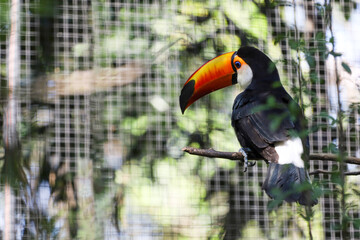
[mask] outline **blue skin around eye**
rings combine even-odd
[[[235,64],[236,67],[239,68],[240,68],[241,64],[240,62],[236,61]]]

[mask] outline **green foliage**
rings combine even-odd
[[[350,74],[352,73],[350,68],[348,64],[344,62],[341,63],[341,64],[345,71]]]
[[[1,42],[6,40],[7,35],[9,34],[10,28],[10,20],[9,16],[10,6],[9,1],[5,0],[1,0],[0,3],[0,40]]]
[[[245,1],[241,2],[232,0],[228,0],[226,1],[221,1],[223,7],[224,7],[225,11],[228,15],[240,29],[246,29],[251,34],[257,38],[265,40],[267,37],[268,32],[266,27],[263,27],[268,25],[268,19],[261,13],[259,8],[251,1]]]

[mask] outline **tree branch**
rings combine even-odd
[[[309,175],[325,174],[333,174],[338,173],[340,172],[332,171],[320,170],[316,170],[314,171],[309,173]],[[351,175],[360,175],[360,171],[355,171],[353,172],[344,172],[344,175],[350,176]]]
[[[203,156],[213,158],[222,158],[232,160],[238,160],[243,161],[244,157],[243,156],[240,152],[225,152],[217,151],[211,148],[209,149],[202,149],[191,147],[185,147],[181,150],[183,151],[193,155]],[[331,161],[338,162],[338,156],[334,154],[310,154],[309,158],[310,160]],[[345,162],[347,163],[360,165],[360,158],[353,157],[349,156],[351,157],[345,157]],[[257,157],[251,156],[249,153],[249,159],[254,160],[263,160],[265,159]],[[347,174],[350,175],[354,175],[352,174]],[[313,173],[316,174],[318,173]]]
[[[191,147],[185,147],[181,150],[183,151],[193,155],[203,156],[213,158],[222,158],[231,160],[235,161],[239,160],[243,161],[245,159],[244,158],[241,152],[223,152],[217,151],[211,148],[209,149],[202,149]],[[250,158],[253,160],[264,160],[260,158],[256,159]]]

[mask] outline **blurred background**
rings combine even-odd
[[[345,182],[341,182],[338,174],[316,174],[312,176],[320,196],[319,204],[313,207],[310,222],[302,206],[295,204],[284,204],[274,209],[270,208],[271,201],[261,188],[267,170],[266,163],[259,161],[244,174],[242,163],[221,159],[214,159],[185,154],[181,149],[186,146],[215,149],[225,151],[237,151],[240,147],[230,123],[233,100],[240,91],[237,86],[218,91],[198,101],[182,115],[178,101],[181,88],[189,76],[206,61],[220,54],[236,50],[241,46],[252,45],[266,52],[277,65],[283,85],[297,101],[302,97],[305,113],[308,118],[311,153],[337,153],[339,141],[339,121],[344,129],[343,142],[347,156],[360,157],[360,29],[360,12],[358,0],[284,0],[210,0],[206,1],[144,0],[129,1],[99,0],[95,1],[77,0],[56,1],[50,0],[0,0],[0,112],[2,125],[0,155],[1,178],[0,193],[0,231],[3,239],[284,239],[310,239],[309,221],[313,239],[360,239],[360,183],[359,176],[348,176]],[[311,161],[310,170],[338,171],[338,163],[328,161]],[[359,166],[347,164],[346,171],[359,171]],[[347,221],[341,221],[344,202]],[[338,112],[342,112],[344,118],[338,119]]]

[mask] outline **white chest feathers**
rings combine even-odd
[[[252,80],[253,76],[253,73],[249,65],[244,64],[244,65],[240,67],[237,71],[237,80],[241,88],[243,89],[247,88],[250,84]]]
[[[304,168],[304,163],[301,157],[301,156],[303,152],[303,146],[300,138],[298,136],[297,138],[293,138],[275,145],[275,149],[279,156],[278,164],[289,164],[291,163],[300,168]]]

